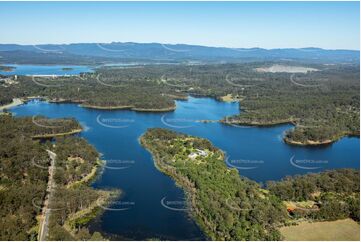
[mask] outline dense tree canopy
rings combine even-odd
[[[303,63],[282,63],[289,66],[296,65],[309,66],[318,70],[306,73],[291,74],[282,72],[278,73],[262,72],[256,71],[256,68],[272,65],[276,63],[257,62],[244,64],[172,65],[155,65],[128,67],[102,67],[92,74],[84,74],[80,76],[47,78],[18,77],[16,84],[8,85],[0,85],[0,105],[9,103],[16,97],[41,96],[57,102],[66,101],[82,103],[84,106],[96,108],[128,108],[141,111],[160,111],[171,110],[175,108],[174,99],[180,98],[184,99],[188,94],[213,97],[219,99],[229,94],[232,100],[240,100],[242,111],[239,115],[225,118],[223,122],[250,125],[271,125],[288,122],[295,124],[296,128],[286,134],[285,140],[291,143],[307,144],[329,142],[337,139],[345,135],[359,135],[359,65],[347,64],[326,65]]]
[[[283,200],[294,201],[313,201],[318,205],[318,209],[308,211],[306,210],[294,211],[299,216],[306,216],[313,219],[324,220],[335,220],[350,217],[355,220],[359,221],[360,210],[359,206],[360,182],[360,174],[358,170],[352,169],[339,169],[317,173],[312,173],[304,175],[299,175],[292,177],[287,177],[278,182],[270,182],[266,185],[268,190]]]
[[[351,218],[359,222],[359,171],[352,169],[341,169],[312,174],[300,175],[293,177],[288,177],[278,182],[269,181],[265,190],[258,184],[240,176],[236,169],[226,167],[222,151],[216,148],[207,140],[163,129],[154,128],[148,130],[141,138],[141,142],[152,154],[159,169],[173,178],[186,192],[191,213],[208,236],[214,240],[270,240],[281,239],[278,228],[283,225],[294,223],[300,218],[306,218],[312,221],[317,220],[323,221]],[[288,207],[285,202],[295,203],[300,206],[293,210],[286,216]],[[302,202],[309,203],[314,207],[303,208]]]
[[[56,132],[65,132],[81,126],[75,120],[61,119],[51,120],[52,124],[63,124],[61,128],[53,129],[35,125],[31,117],[21,118],[15,118],[8,114],[0,115],[0,240],[37,240],[39,222],[36,218],[41,212],[45,198],[48,179],[48,168],[50,164],[50,159],[46,149],[52,149],[59,154],[56,163],[56,180],[60,180],[55,193],[55,197],[50,204],[51,208],[65,208],[58,211],[54,210],[51,217],[51,238],[59,240],[76,239],[100,239],[99,233],[91,235],[83,225],[96,215],[95,207],[83,216],[79,216],[72,222],[76,224],[68,231],[64,229],[63,224],[68,215],[73,214],[81,210],[87,209],[90,205],[94,206],[94,201],[100,197],[104,199],[108,196],[108,192],[95,190],[80,182],[78,186],[68,188],[62,185],[80,181],[96,167],[99,155],[94,148],[83,139],[75,137],[60,138],[53,143],[45,142],[32,138],[36,135],[52,135]],[[39,122],[50,124],[47,119],[43,117]]]
[[[151,151],[160,170],[174,178],[187,192],[188,199],[192,214],[208,236],[214,240],[275,240],[280,239],[280,235],[276,228],[276,226],[282,223],[286,217],[286,211],[280,199],[273,195],[270,195],[265,191],[256,183],[241,177],[236,169],[228,169],[224,162],[222,151],[216,148],[207,140],[185,135],[162,129],[149,129],[141,139],[142,144]],[[200,155],[194,159],[190,158],[190,154],[199,152],[199,150],[206,152],[207,156]]]

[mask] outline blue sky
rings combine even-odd
[[[195,44],[213,46],[240,47],[284,48],[295,47],[318,47],[330,49],[359,49],[360,36],[359,13],[360,9],[359,2],[158,2],[154,3],[144,2],[57,2],[37,3],[21,2],[0,2],[0,26],[1,30],[0,43],[37,44],[48,43],[121,42],[136,42],[147,43],[151,42]]]

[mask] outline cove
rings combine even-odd
[[[282,139],[283,132],[293,127],[289,125],[283,125],[265,128],[227,125],[215,122],[201,122],[201,120],[218,120],[228,115],[238,114],[240,104],[219,102],[210,98],[196,98],[190,97],[188,101],[176,101],[177,108],[174,112],[162,113],[144,113],[125,110],[112,111],[81,108],[76,104],[57,104],[34,100],[10,110],[18,116],[44,115],[52,118],[59,117],[73,117],[80,121],[85,129],[80,135],[96,147],[99,152],[103,154],[102,159],[107,161],[98,178],[92,185],[96,188],[117,188],[123,190],[123,196],[110,207],[105,209],[104,213],[89,225],[91,230],[98,230],[114,239],[128,239],[141,240],[150,239],[175,240],[198,240],[206,238],[184,209],[172,210],[163,205],[166,199],[168,207],[184,202],[184,192],[176,186],[172,179],[159,172],[155,167],[150,153],[140,146],[138,139],[148,128],[161,127],[208,139],[216,146],[227,153],[227,165],[238,168],[241,175],[259,182],[265,182],[269,180],[278,180],[288,175],[302,174],[337,168],[354,168],[359,169],[360,152],[359,148],[360,144],[359,138],[353,137],[346,137],[331,145],[312,147],[291,146],[284,143]]]

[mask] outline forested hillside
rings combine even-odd
[[[185,135],[162,129],[149,129],[141,138],[141,142],[152,154],[157,166],[161,171],[170,176],[186,191],[189,208],[193,216],[209,238],[213,240],[280,240],[280,235],[276,228],[286,220],[286,212],[280,199],[266,192],[256,183],[241,177],[236,169],[230,169],[225,166],[223,152],[216,148],[207,140]]]
[[[189,211],[208,236],[213,240],[278,240],[282,239],[278,229],[286,225],[294,225],[301,221],[330,221],[349,218],[359,221],[360,210],[359,205],[359,197],[360,187],[358,170],[350,169],[342,169],[289,177],[277,182],[269,181],[264,189],[258,184],[240,176],[237,170],[226,166],[222,151],[216,148],[207,140],[164,129],[154,128],[148,130],[141,138],[141,144],[149,150],[153,156],[157,168],[174,179],[186,192]]]
[[[41,166],[48,167],[50,160],[42,144],[31,139],[31,133],[25,133],[21,131],[25,123],[30,123],[22,120],[17,120],[6,115],[0,115],[0,211],[0,240],[35,240],[38,232],[36,228],[37,223],[36,216],[40,214],[38,210],[33,204],[33,198],[44,199],[48,176],[48,171],[45,169],[41,169],[37,166]]]
[[[296,202],[295,204],[301,205],[300,207],[294,207],[292,213],[296,218],[305,217],[318,220],[332,220],[348,218],[349,217],[359,222],[360,210],[360,199],[360,173],[358,170],[350,169],[338,169],[314,174],[300,175],[285,178],[281,181],[277,182],[268,182],[267,189],[274,194],[283,200]],[[308,204],[312,207],[304,208],[301,204]]]
[[[98,215],[102,210],[99,205],[106,203],[113,196],[119,194],[115,191],[112,192],[108,191],[94,189],[88,186],[95,177],[100,164],[99,158],[99,154],[94,147],[87,143],[84,139],[76,137],[66,137],[57,140],[54,151],[57,155],[55,178],[56,187],[52,201],[52,206],[55,210],[51,212],[49,228],[49,240],[105,240],[99,232],[90,233],[87,228],[87,223]]]
[[[49,176],[48,170],[51,161],[46,150],[49,149],[59,153],[56,162],[56,176],[59,184],[56,189],[54,198],[48,205],[52,211],[51,224],[52,238],[60,240],[71,239],[90,239],[92,235],[94,239],[102,239],[99,233],[91,235],[84,226],[97,212],[94,207],[87,213],[83,211],[82,216],[71,218],[67,216],[94,206],[95,199],[100,199],[99,202],[105,201],[109,196],[109,192],[95,190],[87,186],[87,182],[91,179],[90,175],[94,178],[99,155],[94,148],[82,139],[73,137],[63,138],[52,143],[48,142],[41,142],[33,137],[37,135],[54,135],[54,130],[38,126],[33,123],[31,118],[14,118],[10,114],[0,115],[0,236],[1,240],[38,240],[40,217],[46,194],[46,189]],[[60,119],[52,120],[58,124],[64,124],[66,128],[54,129],[59,132],[65,132],[74,127],[80,127],[76,120],[70,120]],[[69,231],[61,229],[65,221],[69,221]],[[68,187],[62,184],[74,184]],[[65,206],[59,207],[59,203]]]
[[[346,135],[359,135],[359,65],[327,65],[284,62],[281,66],[286,71],[302,67],[307,71],[296,73],[259,71],[279,64],[264,62],[253,63],[214,65],[158,65],[127,67],[104,67],[99,69],[93,74],[84,74],[80,76],[51,78],[29,77],[18,77],[16,83],[0,85],[0,104],[6,104],[16,97],[42,96],[53,102],[77,102],[85,107],[107,109],[130,109],[138,111],[171,111],[175,109],[175,99],[184,99],[189,95],[214,97],[220,100],[239,101],[241,109],[240,114],[232,117],[225,117],[221,122],[242,125],[274,125],[284,123],[291,123],[295,125],[295,129],[289,130],[285,136],[285,141],[292,144],[303,145],[313,145],[330,143]]]

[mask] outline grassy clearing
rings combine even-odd
[[[315,202],[310,200],[308,201],[297,202],[291,201],[284,201],[284,205],[285,204],[287,208],[293,209],[300,208],[313,208],[313,207],[315,203]]]
[[[244,99],[244,97],[240,96],[238,96],[238,95],[234,97],[232,94],[227,94],[227,95],[220,97],[221,101],[226,102],[233,102],[240,101]]]
[[[281,72],[290,73],[305,73],[313,71],[318,71],[318,69],[300,66],[292,66],[282,65],[276,64],[278,65],[273,65],[269,67],[264,67],[256,68],[254,69],[258,72],[266,72],[277,73]]]
[[[286,227],[282,227],[280,230],[281,234],[283,235],[285,240],[294,241],[343,241],[360,241],[360,225],[356,222],[350,219],[345,219],[343,220],[331,221],[308,223],[310,222],[301,222],[299,225]]]

